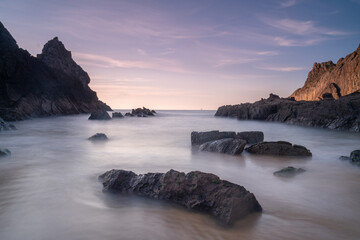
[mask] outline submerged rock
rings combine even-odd
[[[0,133],[1,131],[16,130],[16,127],[12,124],[5,122],[1,117],[0,120]]]
[[[89,138],[88,139],[88,140],[95,141],[107,141],[108,139],[108,137],[103,133],[96,133],[96,134],[92,136]]]
[[[244,217],[253,212],[260,212],[262,208],[256,199],[254,195],[241,186],[221,179],[217,176],[212,174],[194,171],[187,174],[173,170],[163,173],[150,173],[137,175],[134,172],[122,170],[112,170],[103,174],[99,177],[102,181],[104,190],[111,190],[123,193],[128,193],[160,200],[167,200],[178,204],[188,208],[205,212],[215,217],[225,224],[230,224]]]
[[[245,149],[248,152],[253,154],[266,155],[288,156],[312,156],[312,153],[306,147],[298,145],[292,145],[291,143],[283,141],[280,141],[276,142],[264,142],[256,144],[253,145]]]
[[[0,148],[0,157],[4,157],[12,155],[11,154],[10,150],[4,148]]]
[[[226,139],[222,139],[204,143],[205,144],[200,145],[199,150],[204,151],[215,152],[228,154],[232,155],[236,155],[241,154],[246,144],[246,141],[241,139],[225,138]]]
[[[306,170],[302,168],[297,168],[290,166],[287,167],[273,173],[275,176],[286,177],[293,177],[298,174],[305,172]]]
[[[243,131],[245,132],[240,132],[236,134],[236,138],[242,139],[246,141],[248,145],[249,144],[253,144],[261,142],[263,142],[264,138],[264,133],[260,131]]]
[[[110,120],[111,118],[107,111],[103,110],[99,110],[101,111],[98,111],[91,113],[90,117],[87,119],[92,120]]]
[[[228,138],[233,138],[233,140],[236,136],[236,133],[234,132],[221,132],[217,130],[215,131],[199,132],[193,131],[191,134],[191,144],[194,145],[200,145],[207,142],[223,139]]]
[[[121,112],[113,112],[112,114],[112,118],[123,118],[124,117]]]

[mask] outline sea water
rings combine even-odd
[[[235,119],[214,117],[214,111],[159,111],[156,117],[114,119],[110,121],[89,121],[86,114],[82,115],[34,119],[15,123],[17,131],[0,132],[0,147],[10,149],[12,156],[0,159],[0,240],[110,239],[317,239],[360,239],[360,168],[338,158],[342,155],[349,155],[352,150],[360,149],[360,133],[354,133],[258,121],[239,121]],[[208,214],[191,211],[167,202],[103,192],[98,176],[111,169],[131,170],[136,173],[165,172],[171,169],[187,172],[195,170],[216,174],[221,178],[243,186],[254,194],[264,209],[262,213],[253,214],[229,227],[224,227]],[[313,152],[312,158],[306,159],[287,157],[274,157],[256,156],[243,152],[239,157],[216,153],[201,152],[191,147],[190,138],[191,131],[206,131],[210,130],[235,131],[263,131],[266,141],[282,140],[306,146]],[[305,168],[306,172],[293,178],[274,177],[273,172],[288,166]],[[108,142],[94,143],[86,139],[99,131],[110,137]]]

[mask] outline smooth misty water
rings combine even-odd
[[[0,240],[25,239],[43,240],[52,239],[258,239],[360,239],[360,168],[338,159],[339,155],[348,155],[352,150],[360,148],[360,134],[253,121],[238,121],[234,119],[215,118],[212,111],[161,111],[156,118],[128,118],[109,121],[87,121],[87,115],[38,119],[16,123],[17,131],[0,133],[0,146],[12,150],[12,157],[0,159]],[[199,170],[216,174],[222,178],[244,186],[255,195],[265,211],[261,214],[254,214],[238,222],[231,228],[222,227],[212,218],[205,214],[194,212],[160,201],[103,193],[101,184],[96,177],[102,173],[113,168],[131,170],[137,173],[154,172],[164,172],[173,169],[183,171]],[[301,159],[273,157],[257,157],[244,153],[240,156],[229,156],[215,153],[199,152],[190,147],[190,132],[215,129],[237,131],[258,130],[265,132],[265,140],[285,140],[306,146],[313,152],[313,157],[307,160]],[[307,172],[292,179],[283,179],[273,176],[273,172],[289,165],[306,168]],[[98,132],[105,132],[111,140],[107,143],[95,144],[85,139]]]

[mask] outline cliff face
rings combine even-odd
[[[326,98],[333,98],[337,99],[342,96],[347,95],[360,90],[360,45],[355,51],[344,58],[340,58],[335,65],[332,61],[321,63],[314,63],[313,68],[309,73],[306,81],[303,87],[296,90],[290,97],[294,97],[297,100],[304,100],[308,101],[319,100]]]
[[[87,113],[98,110],[111,110],[109,106],[98,100],[96,93],[89,88],[88,84],[90,81],[88,74],[78,65],[72,59],[71,54],[57,38],[49,41],[45,46],[41,54],[36,58],[32,56],[25,50],[18,47],[13,37],[0,22],[0,117],[9,121],[26,119],[30,117],[38,117],[54,115],[62,115],[83,113]]]

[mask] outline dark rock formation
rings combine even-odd
[[[124,114],[126,115],[124,116],[129,117],[134,117],[134,115],[129,112],[128,112]]]
[[[132,109],[132,111],[130,115],[129,116],[145,117],[150,116],[156,116],[153,114],[157,113],[153,110],[148,109],[144,107],[142,108]]]
[[[206,212],[227,224],[232,223],[239,219],[244,217],[253,212],[257,212],[263,210],[253,194],[249,192],[243,187],[220,179],[215,175],[196,171],[190,172],[187,174],[171,170],[165,173],[149,173],[142,175],[138,175],[130,171],[118,170],[112,170],[102,174],[99,178],[103,181],[104,190],[111,190],[123,193],[130,193],[155,199],[167,200],[189,208],[201,211]]]
[[[283,141],[280,141],[276,142],[264,142],[256,144],[253,145],[245,149],[248,152],[253,154],[266,155],[287,156],[310,156],[312,155],[310,151],[306,148],[302,146],[298,145],[292,145],[291,143]]]
[[[306,171],[305,169],[292,167],[293,166],[289,166],[273,173],[275,176],[284,177],[294,177],[294,176],[302,173]]]
[[[360,166],[360,150],[355,150],[350,153],[350,157],[346,156],[340,156],[340,160],[349,161],[353,164]]]
[[[16,130],[16,127],[12,124],[5,122],[1,117],[0,120],[0,133],[1,131]]]
[[[217,130],[216,131],[200,132],[193,131],[191,134],[191,144],[194,145],[200,145],[207,142],[218,140],[226,138],[233,138],[233,140],[236,136],[236,133],[234,132],[221,132]]]
[[[12,155],[11,154],[10,150],[2,148],[0,148],[0,157],[4,157]]]
[[[290,97],[294,97],[297,100],[304,100],[308,101],[319,100],[326,98],[332,98],[337,99],[342,96],[350,94],[360,89],[360,45],[355,51],[344,58],[340,58],[335,65],[332,61],[320,63],[314,63],[313,68],[309,73],[306,81],[303,87],[296,90]]]
[[[103,133],[96,133],[96,134],[88,138],[88,140],[93,141],[107,141],[108,139],[108,137]]]
[[[25,50],[18,47],[14,39],[0,22],[0,117],[7,121],[17,120],[21,120],[33,117],[38,117],[56,115],[87,113],[98,110],[111,110],[107,105],[98,100],[96,93],[89,88],[88,84],[90,80],[86,72],[72,60],[70,52],[66,50],[63,44],[56,37],[45,45],[41,54],[36,58],[32,56]]]
[[[260,131],[243,131],[245,132],[240,132],[236,134],[236,138],[245,140],[247,144],[253,144],[261,142],[264,140],[264,133]]]
[[[246,144],[246,141],[241,139],[226,138],[224,139],[223,139],[207,142],[200,145],[199,150],[204,151],[215,152],[228,154],[232,155],[236,155],[241,154]]]
[[[294,101],[293,99],[283,98],[277,98],[271,97],[267,99],[263,99],[254,103],[243,103],[245,104],[223,106],[218,109],[215,116],[236,117],[239,119],[250,120],[255,120],[276,121],[300,125],[321,127],[325,128],[343,130],[347,130],[359,132],[360,130],[360,93],[356,92],[355,93],[341,97],[337,100],[307,101]]]
[[[98,110],[98,111],[91,113],[90,117],[87,119],[92,120],[111,120],[111,118],[107,111],[105,110]]]
[[[123,118],[124,117],[121,112],[113,112],[112,114],[112,118]]]

